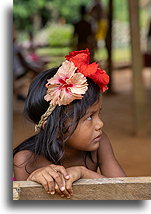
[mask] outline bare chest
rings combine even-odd
[[[63,160],[62,165],[66,168],[68,168],[74,166],[84,166],[89,169],[93,171],[97,171],[98,166],[97,161],[97,157],[95,153],[92,153],[91,156],[87,155],[84,155],[80,158],[76,159],[72,160],[74,159]]]
[[[92,152],[91,155],[92,156],[86,155],[81,156],[81,158],[74,159],[70,158],[65,160],[62,160],[62,164],[60,165],[62,165],[66,168],[67,168],[75,166],[84,166],[89,169],[93,171],[97,171],[98,166],[97,162],[97,157],[96,152]],[[39,156],[34,164],[35,165],[30,168],[32,168],[31,171],[33,171],[39,168],[40,168],[50,165],[48,164],[52,164],[53,163],[49,161],[45,158],[41,156]]]

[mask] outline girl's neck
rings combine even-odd
[[[68,161],[71,162],[76,162],[80,160],[83,156],[83,151],[77,150],[70,147],[66,145],[65,148],[65,153],[63,159],[63,161],[68,162]]]

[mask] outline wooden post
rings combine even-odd
[[[108,70],[108,74],[110,77],[110,81],[108,85],[109,91],[109,93],[112,93],[113,92],[112,85],[112,68],[113,70],[112,63],[112,29],[113,13],[113,0],[109,0],[108,5],[108,28],[107,33],[106,44],[108,55],[107,64]]]
[[[52,195],[48,194],[41,185],[35,182],[29,181],[17,181],[13,182],[13,200],[150,200],[151,198],[151,177],[124,177],[122,178],[113,178],[91,179],[82,179],[75,182],[74,181],[73,188],[73,196],[69,199],[65,198],[61,198],[58,194]]]
[[[128,0],[129,15],[130,25],[131,45],[132,62],[133,80],[133,87],[134,113],[133,111],[134,117],[134,133],[138,135],[140,135],[144,134],[145,130],[144,125],[145,127],[145,93],[143,85],[142,73],[143,65],[143,60],[140,47],[140,35],[139,16],[139,1],[137,0]]]

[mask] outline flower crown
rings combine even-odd
[[[88,47],[87,49],[79,51],[73,51],[69,53],[70,54],[65,56],[66,59],[59,68],[56,74],[51,78],[46,81],[48,81],[46,85],[47,91],[46,96],[45,94],[44,98],[47,102],[51,102],[46,112],[42,115],[38,125],[34,126],[36,131],[42,127],[44,123],[55,108],[58,104],[59,106],[63,105],[67,105],[70,104],[73,100],[78,99],[82,99],[88,88],[88,85],[86,77],[90,78],[99,86],[101,91],[104,92],[108,89],[107,85],[109,82],[109,77],[104,70],[100,69],[98,63],[94,62],[90,64],[90,53]]]

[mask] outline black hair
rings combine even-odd
[[[90,78],[87,77],[88,89],[85,94],[81,100],[74,100],[71,104],[67,105],[57,106],[50,116],[49,116],[45,125],[38,133],[26,140],[14,149],[14,156],[18,152],[24,150],[28,150],[32,151],[36,155],[42,155],[48,160],[56,164],[61,164],[61,160],[64,154],[64,146],[67,140],[72,134],[76,128],[80,119],[84,116],[88,108],[96,102],[100,97],[100,90],[99,86],[94,83]],[[44,96],[46,93],[47,88],[45,86],[47,80],[54,76],[58,69],[59,68],[55,68],[42,72],[34,79],[31,85],[25,102],[25,106],[24,111],[26,116],[37,125],[40,120],[41,116],[45,113],[49,106],[48,102],[44,100]]]

